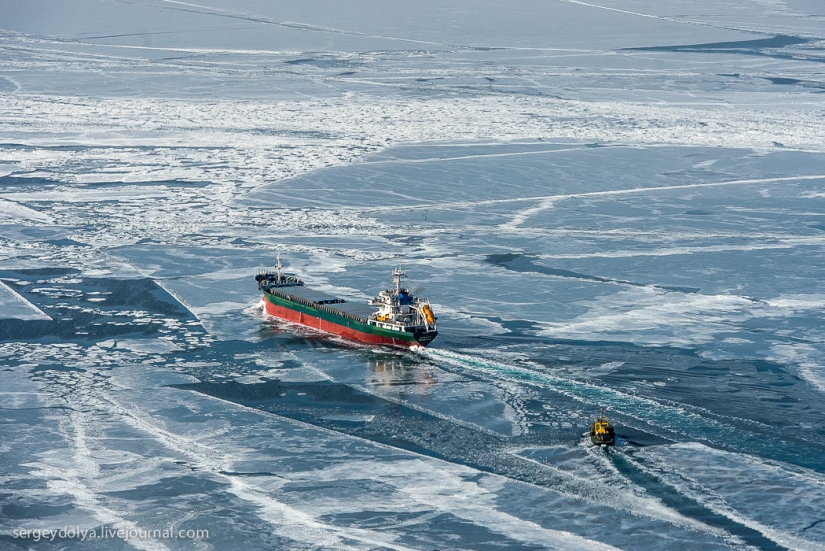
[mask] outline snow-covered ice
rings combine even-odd
[[[0,512],[0,548],[52,549],[33,532],[66,528],[131,531],[137,537],[57,538],[60,549],[824,549],[822,395],[825,390],[825,340],[822,333],[825,257],[825,7],[810,0],[575,0],[491,2],[335,2],[35,0],[0,4]],[[439,318],[440,336],[423,352],[370,348],[266,317],[252,276],[280,253],[287,267],[316,289],[364,302],[390,283],[390,269],[401,264],[415,293],[430,298]],[[610,453],[591,448],[582,436],[601,405],[616,424],[620,443]],[[209,531],[194,539],[147,532],[169,529]]]

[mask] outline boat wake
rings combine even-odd
[[[707,446],[760,456],[769,459],[812,468],[820,466],[815,460],[807,461],[812,446],[819,447],[817,443],[776,434],[772,427],[737,417],[716,415],[697,407],[629,393],[624,391],[546,372],[543,367],[528,360],[505,362],[473,354],[433,348],[415,351],[438,365],[475,373],[487,378],[530,385],[546,392],[561,394],[578,402],[595,407],[603,406],[621,418],[622,424],[631,425],[665,439],[678,442],[689,441],[701,442]]]

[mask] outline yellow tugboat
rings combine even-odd
[[[604,416],[602,408],[600,408],[599,415],[590,427],[590,432],[591,442],[597,446],[612,446],[615,442],[614,428],[610,423],[606,416]]]

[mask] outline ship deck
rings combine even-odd
[[[309,288],[305,285],[297,285],[295,286],[287,286],[273,287],[269,292],[285,296],[296,297],[308,302],[323,306],[326,311],[334,313],[338,312],[345,317],[353,317],[360,318],[361,321],[366,322],[368,318],[375,310],[374,308],[365,303],[351,302],[321,291],[316,290]]]

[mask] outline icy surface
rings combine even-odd
[[[0,549],[825,549],[825,454],[819,422],[825,417],[825,288],[825,6],[810,0],[577,0],[488,2],[339,2],[33,0],[0,6]],[[311,288],[361,305],[391,283],[390,270],[400,263],[415,294],[431,298],[441,333],[425,351],[368,348],[266,317],[252,275],[275,262],[276,253]],[[583,435],[601,406],[617,426],[618,444],[611,452],[592,448]],[[134,533],[82,541],[76,534],[34,538],[61,528]],[[209,530],[205,538],[170,537],[166,531]]]

